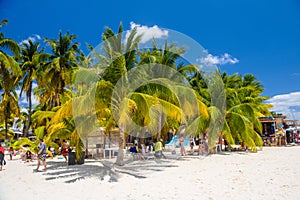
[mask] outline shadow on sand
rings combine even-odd
[[[73,183],[79,180],[87,178],[98,178],[99,180],[103,180],[109,176],[109,182],[117,182],[121,174],[126,174],[132,176],[136,178],[147,178],[147,174],[159,171],[163,171],[167,167],[177,167],[177,165],[174,165],[174,159],[155,159],[153,160],[148,160],[126,161],[125,166],[118,166],[114,164],[114,162],[106,160],[85,160],[85,163],[82,165],[66,165],[68,163],[49,160],[47,160],[47,171],[42,174],[47,177],[45,179],[47,181],[60,179],[67,183]],[[36,166],[36,164],[30,164],[30,166]]]
[[[67,183],[73,183],[79,180],[87,178],[97,178],[101,181],[107,178],[109,182],[117,182],[120,177],[120,174],[124,174],[132,176],[136,178],[147,178],[147,174],[148,175],[154,172],[158,172],[162,171],[166,168],[174,167],[178,167],[174,161],[176,160],[185,161],[189,161],[190,159],[194,159],[205,158],[206,156],[184,156],[173,156],[169,155],[166,159],[137,160],[125,160],[125,165],[121,166],[115,165],[114,161],[106,160],[94,160],[86,159],[84,165],[66,165],[68,163],[49,160],[46,161],[48,166],[47,171],[42,174],[46,176],[45,180],[55,180],[60,179]],[[224,156],[232,154],[232,152],[219,152],[218,155],[224,155]],[[208,156],[212,156],[214,154],[209,154]],[[240,153],[239,151],[234,153]],[[240,154],[245,154],[244,152]],[[33,166],[37,165],[31,164]]]

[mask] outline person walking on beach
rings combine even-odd
[[[46,151],[47,147],[46,149],[46,145],[43,141],[43,139],[41,139],[39,140],[38,151],[38,162],[37,167],[35,171],[37,172],[40,166],[42,160],[44,168],[43,170],[46,171],[47,167],[46,160],[46,153],[47,155]]]
[[[184,146],[184,138],[182,134],[179,141],[180,141],[180,146],[181,156],[186,156],[186,154]]]
[[[5,161],[4,158],[4,152],[5,150],[2,146],[0,142],[0,171],[2,171],[2,165],[3,165]]]
[[[61,152],[62,154],[65,159],[66,163],[67,162],[68,150],[68,145],[64,139],[62,143]]]

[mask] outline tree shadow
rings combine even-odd
[[[99,179],[100,180],[104,180],[105,175],[106,176],[110,176],[110,180],[109,181],[113,182],[117,181],[118,176],[117,175],[113,170],[105,165],[101,165],[99,161],[88,160],[82,165],[67,165],[67,163],[63,162],[47,161],[47,165],[50,167],[47,167],[47,171],[42,174],[47,176],[49,176],[44,179],[51,181],[49,180],[64,179],[68,179],[63,182],[67,183],[73,183],[77,181],[82,179],[95,177]]]
[[[155,172],[163,171],[166,168],[174,167],[178,167],[178,165],[174,164],[174,159],[152,159],[150,160],[143,160],[133,161],[121,166],[114,165],[114,168],[116,172],[127,174],[133,176],[137,178],[147,178],[147,174],[149,174]]]

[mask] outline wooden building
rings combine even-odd
[[[259,119],[262,124],[262,132],[261,136],[264,142],[264,145],[274,146],[277,145],[281,145],[286,144],[285,140],[285,136],[283,130],[286,125],[284,120],[286,119],[286,116],[269,116],[267,117],[260,117]]]
[[[101,127],[88,134],[88,140],[86,144],[86,147],[88,151],[88,155],[93,158],[109,158],[114,157],[115,153],[118,149],[119,141],[119,130],[120,129],[116,128],[108,132],[105,131],[105,128]]]
[[[297,126],[298,122],[298,120],[294,120],[286,119],[286,116],[269,116],[267,117],[260,117],[259,119],[262,124],[262,132],[261,136],[264,142],[264,145],[286,145],[284,144],[295,142],[294,135],[294,131],[291,135],[290,132],[285,130],[290,130]]]

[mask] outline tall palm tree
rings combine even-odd
[[[52,51],[50,61],[45,64],[39,68],[38,73],[39,74],[37,80],[39,84],[39,88],[37,90],[43,95],[41,99],[43,105],[48,101],[50,101],[51,105],[48,105],[50,109],[57,106],[61,105],[61,99],[66,93],[66,87],[72,83],[72,79],[74,71],[78,69],[77,54],[79,49],[79,45],[76,41],[74,43],[75,35],[71,35],[67,32],[64,36],[60,30],[58,39],[50,39],[46,38],[45,41],[50,47]]]
[[[167,79],[171,80],[177,76],[177,73],[170,73],[170,68],[176,70],[177,68],[177,62],[184,52],[184,48],[179,48],[175,43],[169,44],[167,39],[163,46],[159,47],[155,38],[153,38],[152,43],[152,49],[142,49],[138,54],[140,60],[138,64],[140,66],[150,64],[155,74],[152,78],[161,77],[162,75]],[[176,105],[179,106],[177,96],[168,88],[162,87],[162,85],[154,84],[149,84],[141,88],[145,93],[157,96],[159,98]],[[162,122],[163,114],[162,110],[158,110],[158,139],[160,139],[162,134],[161,132],[162,128]],[[144,76],[148,77],[146,74]]]
[[[130,91],[132,82],[143,79],[143,75],[136,73],[130,73],[134,69],[136,69],[138,44],[142,36],[137,35],[136,29],[131,30],[129,36],[125,42],[122,38],[123,29],[121,23],[117,33],[115,33],[109,28],[106,29],[103,35],[103,46],[104,52],[101,59],[102,62],[99,63],[99,68],[103,67],[106,69],[101,72],[101,80],[109,81],[115,86],[115,90],[111,99],[112,103],[109,108],[114,115],[113,118],[117,123],[112,123],[110,119],[108,125],[114,124],[118,124],[120,130],[119,149],[116,164],[123,165],[123,159],[124,137],[125,131],[129,134],[132,130],[137,131],[131,122],[133,120],[140,123],[148,121],[150,124],[151,119],[158,119],[157,110],[149,109],[153,106],[159,104],[163,105],[169,114],[177,115],[181,117],[181,110],[177,107],[164,100],[138,90],[134,92]],[[153,123],[148,127],[154,127]],[[157,126],[154,130],[157,131]],[[97,55],[99,59],[101,56]],[[139,124],[143,126],[144,124]]]
[[[105,32],[103,34],[104,60],[99,67],[105,67],[105,69],[102,73],[102,80],[110,81],[114,86],[120,78],[126,75],[127,71],[129,71],[134,65],[136,61],[136,51],[138,47],[139,41],[141,40],[141,36],[136,35],[137,33],[136,28],[132,30],[126,42],[124,42],[122,37],[123,31],[123,27],[121,22],[117,33],[114,33],[110,27],[106,27]],[[120,130],[119,148],[118,155],[116,163],[123,166],[123,149],[125,140],[124,139],[124,135],[125,125],[122,117],[120,117],[118,122]],[[124,83],[124,88],[127,83]]]
[[[20,50],[18,44],[14,40],[4,37],[4,33],[0,32],[0,91],[2,92],[1,97],[0,109],[0,113],[1,120],[5,121],[5,137],[7,140],[8,128],[8,122],[11,117],[12,112],[17,116],[19,115],[19,109],[17,95],[15,89],[20,78],[21,71],[15,58],[8,54],[7,49],[11,51],[15,56],[19,56]],[[7,23],[7,19],[0,22],[0,28]]]
[[[37,72],[39,66],[46,60],[47,55],[43,53],[43,49],[39,49],[39,42],[34,42],[29,39],[28,42],[24,42],[22,43],[21,52],[21,67],[23,75],[21,86],[21,89],[20,96],[22,96],[23,92],[25,93],[27,98],[28,104],[28,117],[27,122],[24,128],[24,135],[26,136],[28,133],[29,128],[31,123],[32,107],[32,102],[33,84],[35,80],[36,82],[36,70]]]

